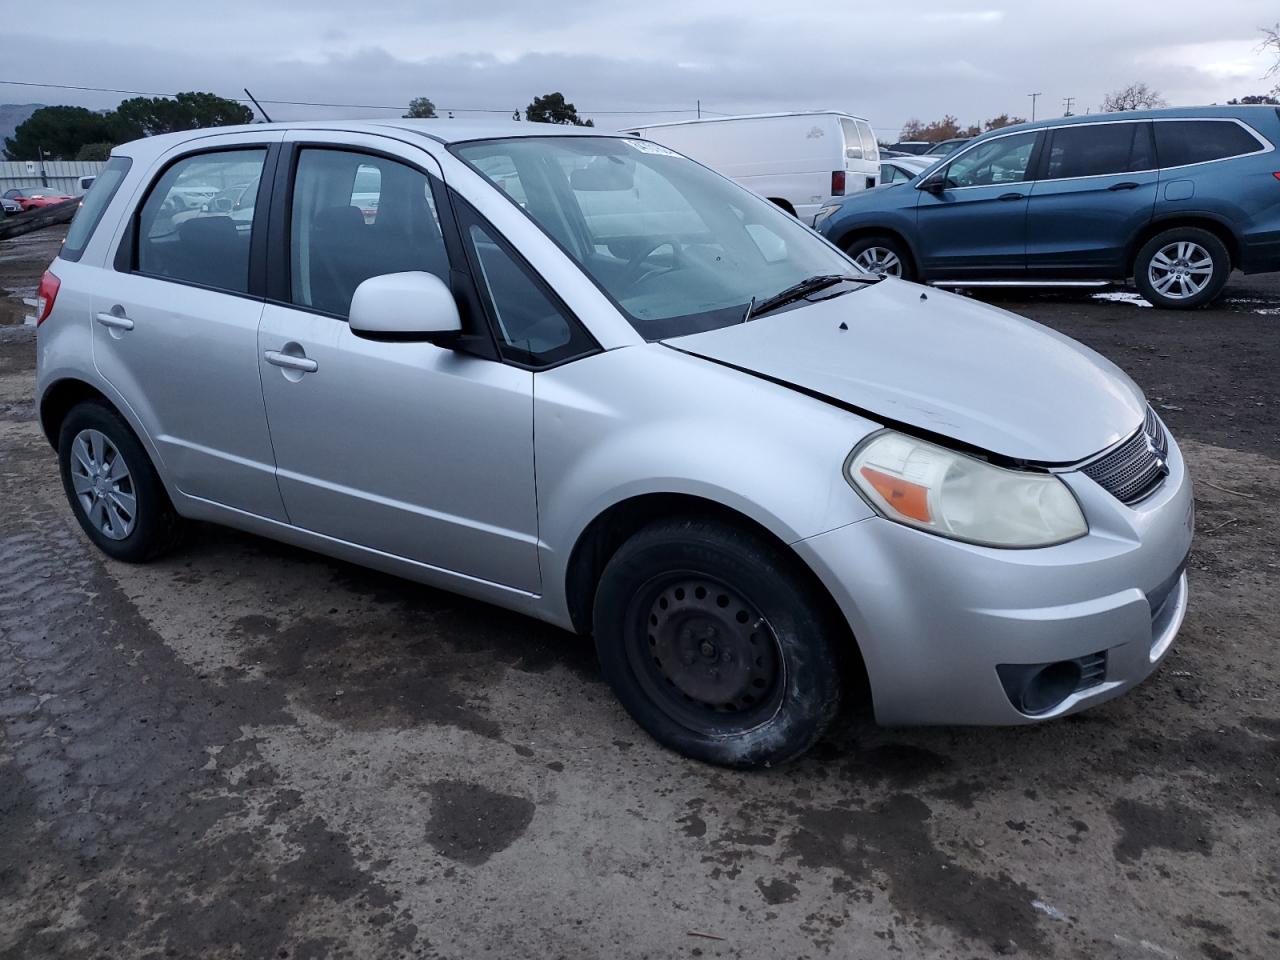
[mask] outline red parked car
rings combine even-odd
[[[57,189],[46,187],[28,187],[12,188],[3,194],[4,198],[16,201],[24,212],[34,209],[59,204],[75,198]]]

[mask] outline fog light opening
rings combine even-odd
[[[1004,664],[997,668],[1001,681],[1013,706],[1024,714],[1037,715],[1048,712],[1059,706],[1081,686],[1082,674],[1080,663],[1075,660],[1066,660],[1047,664],[1032,664],[1024,665]]]

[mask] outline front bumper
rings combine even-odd
[[[1193,535],[1193,492],[1179,448],[1170,437],[1169,476],[1152,495],[1132,507],[1124,505],[1079,471],[1061,475],[1079,499],[1091,529],[1085,537],[1054,547],[1020,550],[996,549],[952,541],[876,517],[795,543],[794,549],[822,579],[847,618],[866,664],[877,721],[884,724],[1019,724],[1065,715],[1117,696],[1149,676],[1168,651],[1186,613],[1188,589],[1184,567]],[[1051,709],[1033,714],[1017,709],[1000,677],[997,667],[1095,658],[1105,652],[1105,670],[1097,681],[1072,693]]]

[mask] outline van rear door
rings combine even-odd
[[[840,128],[844,142],[844,168],[846,172],[845,194],[850,194],[877,186],[879,172],[879,151],[873,132],[867,122],[845,117],[840,117]]]

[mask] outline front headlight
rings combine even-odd
[[[814,217],[812,225],[816,228],[825,220],[841,208],[839,204],[833,204],[824,206],[818,210]]]
[[[847,478],[883,517],[946,537],[995,547],[1034,547],[1054,545],[1083,536],[1089,529],[1073,493],[1054,475],[1006,469],[888,429],[869,438],[852,452],[846,467]]]

